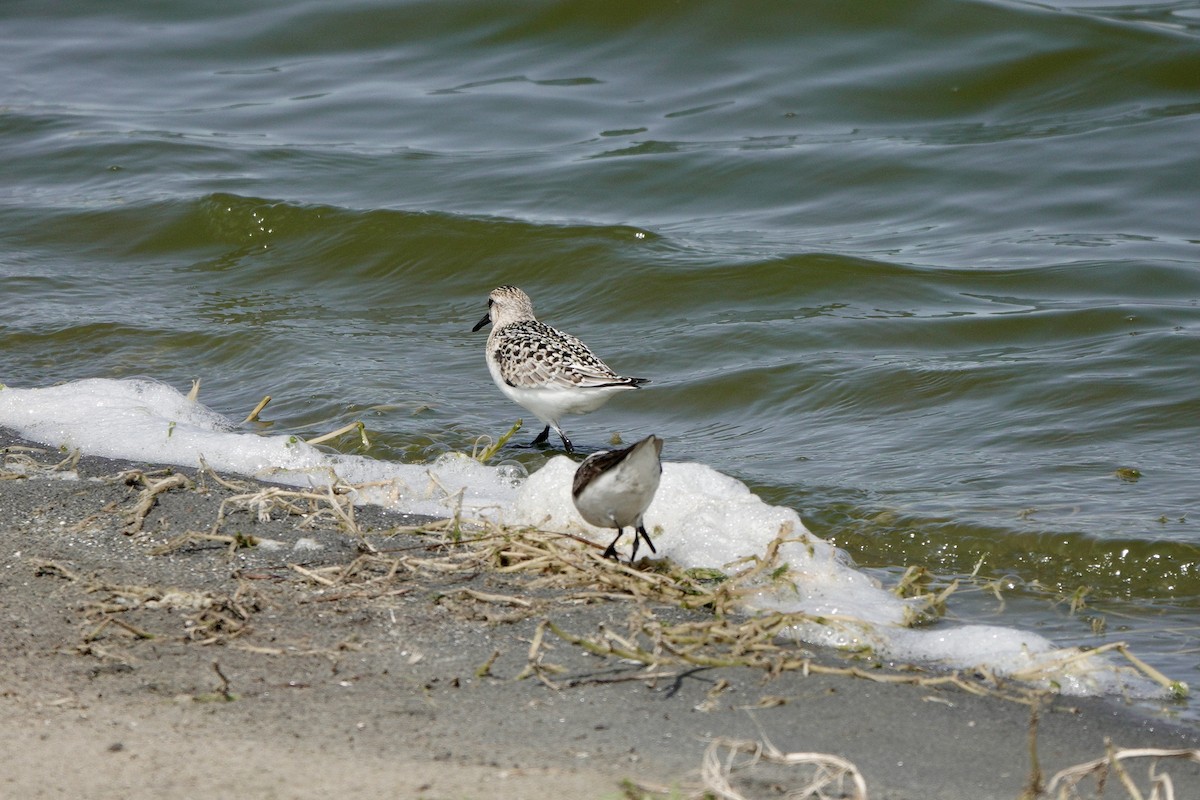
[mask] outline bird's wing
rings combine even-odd
[[[597,388],[624,385],[636,385],[636,380],[621,377],[594,355],[581,340],[538,322],[533,321],[506,326],[497,338],[495,354],[502,377],[512,386],[527,387]]]
[[[614,451],[600,451],[589,456],[580,464],[575,473],[572,488],[572,497],[578,497],[584,489],[595,477],[611,468],[622,461],[628,454],[631,447]]]

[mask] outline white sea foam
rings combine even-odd
[[[781,532],[799,540],[782,546],[778,559],[789,567],[787,589],[765,590],[753,600],[755,608],[802,612],[825,619],[826,623],[798,626],[793,633],[803,641],[842,648],[867,648],[896,662],[932,664],[950,669],[970,669],[981,666],[1000,677],[1017,677],[1073,695],[1120,693],[1149,697],[1162,694],[1159,686],[1102,655],[1088,657],[1075,648],[1058,648],[1039,634],[1001,626],[940,624],[916,628],[905,625],[913,617],[911,602],[898,597],[855,567],[847,554],[808,532],[795,510],[766,504],[742,483],[703,464],[665,462],[659,490],[643,518],[660,555],[686,567],[723,567],[745,556],[762,553]],[[521,486],[510,522],[579,533],[606,545],[614,531],[590,526],[576,512],[569,494],[575,464],[564,456],[553,459]]]
[[[415,513],[445,515],[461,510],[475,514],[511,504],[516,492],[512,473],[486,467],[467,457],[450,455],[431,465],[411,465],[383,462],[365,457],[330,454],[291,436],[265,436],[237,430],[228,420],[161,382],[143,379],[118,380],[90,379],[50,387],[27,389],[7,387],[0,391],[0,424],[33,441],[104,457],[195,467],[203,462],[218,472],[231,472],[297,486],[326,485],[336,478],[352,484],[373,484],[363,499]]]
[[[46,388],[0,388],[0,424],[33,441],[106,457],[197,467],[202,457],[211,468],[296,485],[328,484],[334,477],[355,485],[372,484],[359,499],[405,511],[438,515],[460,512],[497,521],[581,533],[605,545],[614,532],[591,527],[579,517],[569,496],[575,462],[559,456],[522,482],[514,469],[486,467],[465,456],[449,455],[430,465],[407,465],[328,453],[288,436],[266,436],[238,430],[223,417],[157,381],[92,379]],[[905,627],[912,615],[910,605],[854,566],[847,554],[808,532],[794,509],[766,504],[739,481],[701,464],[666,462],[659,490],[644,518],[660,555],[687,567],[725,568],[746,556],[761,554],[781,532],[795,539],[779,551],[794,590],[766,589],[752,601],[757,608],[807,612],[833,622],[798,626],[794,634],[809,642],[840,647],[866,647],[897,661],[934,663],[949,668],[983,667],[998,675],[1025,677],[1040,670],[1039,682],[1070,694],[1125,693],[1148,696],[1160,693],[1154,684],[1100,656],[1085,656],[1072,648],[1058,648],[1037,634],[999,626],[938,624],[921,628]]]
[[[743,483],[702,464],[665,462],[658,492],[645,515],[645,522],[660,555],[686,568],[725,566],[747,555],[761,554],[781,532],[802,540],[785,544],[780,552],[780,561],[788,564],[797,591],[787,597],[760,597],[762,605],[780,606],[824,616],[848,616],[876,624],[899,624],[906,618],[906,603],[883,589],[866,574],[854,569],[845,553],[808,532],[794,509],[769,505],[751,492]],[[598,541],[610,541],[615,532],[588,525],[576,512],[569,492],[576,464],[565,456],[558,456],[527,479],[517,497],[511,521],[550,529],[581,532]]]

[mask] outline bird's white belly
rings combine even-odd
[[[489,370],[496,385],[507,397],[530,411],[544,423],[557,425],[562,416],[585,414],[597,410],[615,393],[632,387],[621,386],[589,388],[567,386],[515,387],[507,383],[501,375],[497,365],[489,358]]]
[[[653,498],[659,483],[659,474],[657,470],[650,471],[630,468],[626,463],[596,476],[575,500],[576,507],[587,522],[595,526],[612,528],[636,526]]]
[[[514,387],[504,384],[500,388],[510,399],[528,409],[544,422],[557,424],[561,417],[568,414],[575,415],[590,413],[601,407],[618,388],[559,389],[555,388],[536,388]]]

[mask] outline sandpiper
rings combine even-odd
[[[663,440],[654,434],[627,448],[593,453],[576,470],[572,487],[572,497],[577,510],[586,521],[595,526],[618,529],[617,535],[604,553],[605,557],[618,558],[615,546],[625,527],[634,527],[634,540],[629,563],[634,563],[640,542],[643,538],[653,553],[657,552],[644,526],[643,517],[658,488],[662,471],[660,459]]]
[[[573,453],[573,445],[560,426],[560,418],[567,414],[584,414],[599,409],[613,394],[647,384],[649,379],[620,376],[602,361],[579,339],[540,322],[534,316],[531,300],[525,292],[514,286],[504,285],[489,294],[488,313],[471,329],[476,332],[491,321],[492,327],[486,346],[486,361],[493,380],[505,395],[534,414],[546,427],[530,444],[534,446],[546,443],[551,427],[558,433],[567,452]]]

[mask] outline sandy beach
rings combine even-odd
[[[716,740],[768,742],[783,753],[826,753],[852,762],[874,798],[1016,798],[1060,769],[1105,756],[1106,739],[1118,748],[1197,748],[1197,732],[1126,709],[1116,700],[1053,698],[1036,715],[1036,768],[1030,753],[1030,705],[946,685],[877,682],[844,674],[664,663],[656,666],[591,653],[554,632],[597,639],[627,630],[634,615],[672,625],[704,620],[707,612],[630,598],[596,586],[570,586],[445,556],[456,547],[450,533],[413,531],[425,520],[361,507],[350,523],[320,501],[270,497],[269,487],[240,478],[84,457],[76,462],[0,431],[6,464],[0,486],[0,649],[7,664],[0,686],[0,796],[29,798],[272,797],[572,798],[687,797],[701,791],[705,750]],[[733,778],[745,797],[779,797],[808,783],[813,767],[764,763]],[[1156,769],[1170,774],[1176,798],[1200,796],[1200,765],[1167,758]],[[808,652],[813,664],[845,670],[854,665],[834,653]],[[1124,761],[1130,777],[1147,787],[1147,760]],[[855,796],[853,779],[825,788],[826,796]],[[1104,797],[1126,797],[1113,776]],[[1078,785],[1079,796],[1094,797],[1094,781]]]

